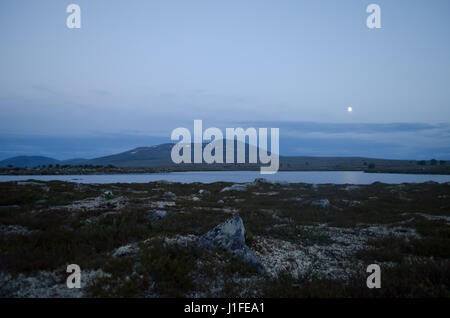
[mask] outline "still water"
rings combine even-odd
[[[273,175],[262,175],[257,171],[194,171],[190,172],[178,172],[164,173],[142,174],[115,174],[93,175],[47,175],[25,176],[0,175],[0,182],[30,180],[30,179],[46,181],[55,180],[82,183],[143,183],[161,180],[173,182],[191,183],[196,182],[206,183],[221,182],[219,181],[236,183],[249,182],[262,177],[270,181],[286,182],[293,183],[307,183],[322,184],[326,183],[341,184],[370,184],[374,182],[380,182],[392,184],[409,183],[418,183],[430,181],[440,182],[438,183],[450,182],[450,175],[399,174],[367,173],[356,171],[287,171],[279,172]]]

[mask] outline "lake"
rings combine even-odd
[[[21,181],[31,179],[45,181],[57,180],[70,182],[83,183],[144,183],[161,180],[173,182],[190,183],[197,182],[206,183],[221,182],[219,181],[236,183],[251,182],[257,178],[264,178],[270,181],[277,182],[325,184],[323,183],[342,184],[370,184],[374,182],[380,182],[392,184],[409,183],[420,183],[429,181],[433,181],[441,183],[450,182],[450,175],[397,174],[375,173],[366,173],[359,171],[285,171],[279,172],[273,175],[262,175],[257,171],[193,171],[191,172],[179,172],[163,173],[141,174],[115,174],[93,175],[25,175],[20,176],[8,175],[0,175],[0,182],[13,181]]]

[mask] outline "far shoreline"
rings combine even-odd
[[[207,184],[219,182],[220,183],[250,183],[256,180],[264,180],[271,183],[280,183],[293,184],[297,183],[316,184],[339,184],[358,185],[378,183],[391,184],[395,184],[412,183],[416,184],[425,183],[446,183],[450,184],[450,174],[386,173],[366,173],[363,171],[332,171],[328,170],[318,171],[280,171],[276,174],[264,175],[255,170],[240,170],[230,171],[204,170],[202,171],[170,171],[147,173],[112,173],[108,174],[104,173],[76,174],[44,174],[0,175],[0,183],[9,182],[18,182],[31,181],[35,180],[41,182],[65,182],[87,184],[142,183],[141,184],[159,181],[173,183],[188,183],[192,184],[199,183]]]
[[[38,176],[71,175],[111,175],[134,174],[156,174],[178,172],[248,172],[259,171],[261,167],[247,167],[243,169],[230,168],[226,169],[210,168],[177,169],[169,168],[131,168],[84,168],[67,169],[49,168],[45,169],[25,168],[0,168],[0,175],[7,176]],[[435,169],[393,169],[348,169],[350,168],[340,169],[333,168],[325,169],[290,169],[280,168],[277,172],[353,172],[361,172],[371,174],[401,174],[424,175],[450,175],[450,169],[446,169],[439,167]]]

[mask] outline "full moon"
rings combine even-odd
[[[353,109],[351,109],[353,108],[349,106],[347,109],[348,112],[351,113]]]

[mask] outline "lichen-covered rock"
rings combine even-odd
[[[152,211],[148,211],[147,216],[146,216],[149,221],[152,221],[159,220],[167,216],[167,211],[163,210],[150,210]]]
[[[138,254],[140,250],[138,244],[134,243],[126,245],[125,245],[118,248],[113,252],[113,257],[118,257],[116,258],[125,257],[134,256]]]
[[[167,191],[169,192],[164,192],[163,196],[167,197],[176,198],[176,196],[173,192]]]
[[[245,244],[245,229],[242,220],[239,216],[233,216],[233,217],[215,227],[202,236],[198,240],[198,244],[207,248],[219,247],[224,249],[233,256],[239,258],[246,263],[256,268],[260,272],[264,271],[261,262],[251,249]]]
[[[92,211],[108,209],[111,210],[119,210],[126,205],[128,200],[124,197],[121,196],[119,197],[107,199],[106,197],[102,196],[97,197],[84,199],[84,200],[75,201],[68,205],[60,206],[56,206],[52,207],[47,210],[41,210],[39,211],[58,210],[64,209],[72,212],[87,211]]]
[[[161,209],[167,207],[172,207],[176,205],[176,203],[172,201],[155,201],[150,203],[152,208],[157,208]]]
[[[316,200],[311,202],[311,205],[323,207],[321,208],[325,208],[330,207],[330,203],[328,199],[322,199],[320,200]]]
[[[108,200],[112,199],[114,196],[112,190],[105,190],[103,193],[104,198]]]
[[[66,283],[66,277],[59,274],[61,269],[53,271],[39,271],[31,275],[20,273],[17,275],[13,275],[9,273],[0,272],[0,297],[25,298],[78,298],[85,297],[85,287],[89,286],[96,279],[100,277],[109,277],[110,274],[105,273],[101,270],[81,270],[81,288],[68,289]]]
[[[263,178],[255,178],[255,179],[252,184],[253,185],[255,185],[256,186],[270,183],[267,179]]]
[[[246,191],[247,189],[247,184],[234,184],[231,186],[229,186],[222,189],[221,192],[234,191]]]
[[[32,233],[26,227],[18,225],[0,225],[0,235],[9,235],[13,234],[24,235]]]

